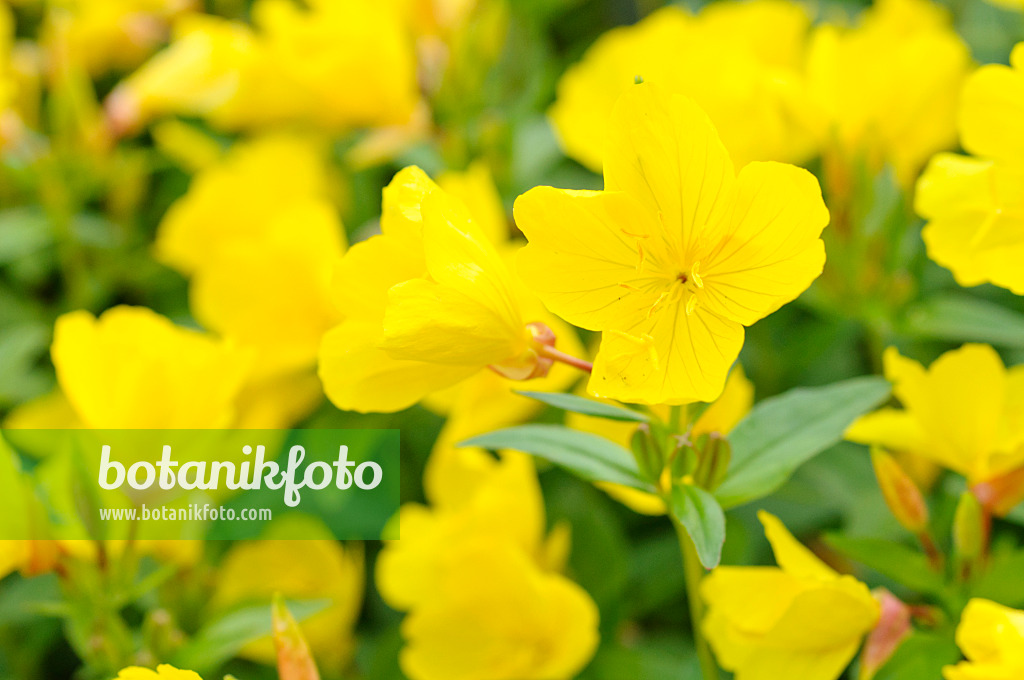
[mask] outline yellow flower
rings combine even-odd
[[[572,677],[589,659],[597,644],[597,608],[584,591],[557,572],[564,566],[567,536],[555,530],[545,539],[544,505],[531,457],[508,451],[498,459],[479,449],[435,448],[424,475],[425,491],[431,507],[408,503],[401,509],[402,540],[387,543],[378,559],[376,580],[379,592],[391,607],[410,612],[401,628],[407,644],[400,657],[404,672],[413,680],[469,679],[512,680]]]
[[[231,345],[196,331],[177,326],[167,319],[145,308],[121,306],[106,311],[98,319],[85,311],[70,312],[57,319],[51,351],[59,385],[85,427],[96,428],[221,428],[230,426],[235,415],[235,402],[249,367],[249,357]]]
[[[337,306],[346,313],[346,320],[326,335],[321,348],[319,373],[328,397],[341,409],[362,411],[396,411],[412,405],[430,393],[453,385],[488,367],[513,380],[544,375],[552,362],[541,356],[544,334],[523,311],[528,311],[522,288],[462,202],[444,192],[419,169],[411,166],[398,173],[385,190],[380,234],[353,246],[337,266],[333,285]]]
[[[972,599],[965,608],[956,633],[956,642],[968,659],[954,666],[944,667],[943,674],[944,680],[1007,680],[1024,677],[1024,611],[1012,609],[984,599]]]
[[[190,300],[194,316],[204,327],[257,352],[256,369],[263,377],[309,368],[314,364],[322,335],[340,319],[329,294],[331,269],[346,247],[344,230],[329,197],[328,172],[321,151],[311,140],[285,135],[270,135],[235,146],[220,162],[200,172],[185,196],[171,206],[160,226],[155,247],[158,258],[191,277]]]
[[[754,386],[746,377],[738,362],[730,373],[722,393],[693,424],[691,435],[696,436],[713,433],[727,435],[749,411],[753,403]],[[570,413],[567,418],[567,424],[572,428],[597,434],[627,449],[631,448],[631,438],[636,428],[634,424]],[[655,495],[614,483],[596,483],[600,488],[613,498],[638,513],[650,515],[664,515],[667,509],[662,499]],[[657,416],[668,421],[670,407],[660,405],[652,409]]]
[[[633,26],[614,29],[598,39],[578,64],[570,68],[558,83],[558,96],[549,114],[566,153],[598,173],[602,168],[614,104],[638,77],[694,99],[706,112],[738,167],[755,160],[800,161],[813,153],[809,138],[799,129],[793,110],[799,106],[799,74],[810,21],[806,8],[789,0],[755,0],[748,2],[721,2],[710,4],[694,17],[675,5],[657,11]]]
[[[900,355],[895,348],[888,348],[884,355],[885,375],[894,385],[894,392],[904,409],[885,408],[859,418],[846,432],[847,439],[861,443],[877,445],[890,451],[916,454],[965,476],[971,485],[983,482],[1024,465],[1024,367],[1005,368],[998,354],[989,345],[968,344],[940,356],[927,370],[921,364]]]
[[[720,665],[735,674],[736,680],[773,680],[779,677],[798,677],[802,680],[836,680],[854,656],[864,636],[873,628],[880,615],[880,607],[866,586],[849,575],[839,575],[793,538],[777,518],[763,511],[759,515],[779,567],[719,567],[703,580],[700,592],[710,608],[702,626]]]
[[[175,27],[175,39],[169,47],[152,58],[113,92],[107,108],[115,124],[128,130],[162,114],[175,113],[204,116],[216,127],[234,130],[297,122],[309,123],[333,130],[407,122],[417,102],[414,50],[400,16],[389,3],[352,0],[308,2],[308,9],[291,0],[256,0],[251,11],[254,25],[202,15],[184,17]]]
[[[354,627],[361,609],[364,584],[364,557],[360,544],[340,544],[317,518],[298,515],[277,518],[260,540],[235,544],[220,562],[211,603],[212,611],[216,612],[247,604],[266,603],[268,608],[275,593],[294,600],[328,600],[326,608],[303,621],[300,626],[318,664],[327,673],[339,676],[350,660],[354,647]],[[272,639],[268,636],[245,646],[240,655],[267,664],[273,664],[276,657]],[[304,540],[289,540],[296,535],[304,536]]]
[[[969,50],[953,29],[946,10],[928,0],[881,0],[862,14],[856,28],[846,28],[825,24],[814,30],[807,58],[806,85],[811,104],[806,110],[805,123],[822,145],[826,156],[833,155],[845,163],[862,159],[875,169],[889,163],[904,186],[910,184],[930,155],[955,145],[955,116],[960,86],[971,65]]]
[[[722,391],[729,368],[743,344],[744,328],[798,296],[821,273],[825,256],[820,234],[829,220],[816,178],[804,170],[779,163],[750,163],[737,174],[710,121],[691,100],[647,83],[631,87],[617,105],[608,137],[604,191],[571,191],[538,186],[515,201],[515,220],[530,241],[518,258],[520,273],[551,311],[577,326],[604,332],[588,389],[593,395],[631,402],[670,404],[715,400]]]
[[[169,23],[193,5],[190,0],[63,0],[58,3],[49,3],[41,38],[45,46],[53,51],[66,50],[68,58],[81,65],[95,76],[112,69],[124,69],[136,66],[165,40]]]
[[[410,503],[401,508],[402,540],[388,543],[378,558],[376,576],[378,589],[388,605],[400,610],[412,609],[431,596],[449,571],[455,566],[456,548],[460,545],[488,540],[495,544],[509,544],[530,557],[539,565],[545,563],[544,506],[532,459],[521,453],[506,453],[498,460],[485,451],[448,447],[434,450],[424,473],[425,492],[432,507]]]
[[[477,545],[466,545],[453,549],[454,564],[431,597],[407,616],[401,629],[407,644],[399,656],[403,671],[413,680],[546,680],[574,677],[591,658],[598,643],[598,609],[587,594],[575,584],[560,576],[541,572],[521,553],[508,546],[493,546],[484,541]]]
[[[156,671],[138,667],[131,667],[121,670],[118,675],[114,680],[202,680],[199,675],[191,671],[177,669],[169,665],[164,664],[158,666]]]
[[[942,266],[949,268],[960,285],[971,286],[989,282],[1024,295],[1024,277],[1018,264],[1024,253],[1024,92],[1024,43],[1014,49],[1011,59],[1014,68],[998,65],[985,66],[972,75],[964,87],[959,122],[963,146],[977,158],[943,153],[933,159],[918,183],[915,207],[918,213],[929,220],[922,233],[930,257]]]

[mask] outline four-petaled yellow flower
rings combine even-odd
[[[1011,56],[1012,67],[991,64],[980,69],[967,81],[963,91],[959,122],[962,145],[976,157],[948,154],[936,155],[918,182],[915,209],[929,221],[922,233],[930,258],[951,270],[958,283],[966,287],[988,282],[1024,295],[1024,269],[1020,265],[1024,252],[1024,44],[1018,44]]]
[[[590,660],[598,643],[598,609],[584,590],[558,572],[564,567],[568,549],[566,532],[557,529],[546,536],[543,499],[532,460],[524,454],[506,451],[499,460],[479,449],[435,448],[424,474],[425,491],[431,507],[409,503],[401,507],[402,540],[388,543],[378,558],[376,580],[381,595],[391,607],[409,612],[401,628],[407,644],[401,655],[402,668],[412,680],[542,680],[572,677]]]
[[[947,10],[929,0],[880,0],[860,15],[856,26],[847,28],[829,24],[820,25],[813,31],[807,56],[805,80],[807,106],[800,111],[807,127],[818,141],[827,162],[844,166],[847,174],[861,161],[874,172],[889,164],[904,187],[910,185],[930,155],[955,145],[955,119],[959,87],[971,67],[970,50],[954,29]],[[847,187],[835,185],[829,188],[840,192]]]
[[[83,426],[90,428],[222,428],[231,426],[236,415],[236,403],[252,358],[230,344],[194,330],[181,327],[146,308],[121,306],[106,311],[98,319],[85,311],[70,312],[57,319],[51,353],[59,384]]]
[[[330,296],[331,271],[346,246],[345,232],[330,197],[331,185],[324,150],[311,139],[289,134],[270,134],[235,145],[223,158],[197,174],[187,193],[170,207],[160,225],[154,248],[158,259],[191,278],[189,297],[193,315],[204,327],[256,352],[254,371],[267,378],[312,369],[323,334],[340,320]]]
[[[847,431],[846,438],[856,442],[877,445],[890,451],[916,454],[964,476],[972,486],[1024,466],[1024,367],[1005,368],[998,354],[988,345],[968,344],[942,355],[926,370],[921,364],[900,355],[894,347],[884,353],[885,376],[894,384],[894,392],[904,409],[885,408],[859,418]]]
[[[335,300],[348,318],[325,336],[321,347],[319,371],[327,396],[341,409],[361,411],[396,411],[412,405],[430,393],[451,386],[488,367],[506,377],[519,380],[546,375],[552,361],[542,356],[545,347],[552,342],[548,329],[535,323],[541,319],[524,316],[533,305],[528,294],[462,202],[445,192],[415,166],[400,171],[385,189],[381,233],[353,246],[339,264],[334,277]]]
[[[944,680],[1009,680],[1024,677],[1024,611],[1017,610],[983,599],[972,599],[964,610],[956,634],[957,644],[968,659],[954,666],[948,666],[943,669]]]
[[[763,511],[759,515],[779,567],[719,567],[702,581],[701,593],[710,608],[702,626],[720,665],[735,674],[736,680],[774,680],[781,677],[791,677],[803,680],[836,680],[855,655],[863,638],[874,626],[880,615],[880,606],[866,586],[851,576],[838,574],[793,538],[777,518]]]
[[[129,131],[163,114],[201,115],[218,128],[234,130],[298,123],[312,124],[331,130],[406,123],[418,102],[414,46],[402,18],[393,3],[356,0],[312,0],[306,4],[287,0],[255,0],[250,11],[254,25],[202,14],[188,15],[176,23],[174,40],[116,88],[106,103],[114,127]]]
[[[615,101],[639,78],[692,98],[709,116],[737,165],[752,161],[801,161],[813,154],[812,138],[800,128],[797,112],[802,105],[801,71],[811,18],[803,5],[787,0],[718,1],[704,6],[695,16],[675,4],[659,10],[632,26],[615,28],[598,38],[579,63],[569,68],[558,83],[558,96],[548,115],[567,154],[598,173],[602,169]]]
[[[139,667],[131,667],[121,670],[118,675],[114,680],[203,680],[200,676],[192,671],[184,670],[180,670],[172,666],[165,664],[157,666],[156,671]]]
[[[275,519],[258,540],[236,543],[220,560],[210,606],[210,614],[220,614],[242,605],[267,604],[268,611],[275,592],[293,600],[326,600],[326,607],[301,622],[300,627],[319,666],[327,675],[340,676],[348,665],[355,648],[354,628],[361,609],[365,584],[364,554],[361,544],[341,544],[318,518],[302,515],[287,515]],[[268,636],[246,644],[238,655],[266,664],[273,664],[276,656],[273,640]],[[294,540],[294,536],[302,536],[304,540]]]
[[[530,241],[518,258],[520,274],[552,311],[576,326],[604,332],[589,386],[590,394],[631,402],[674,404],[713,400],[722,392],[728,371],[743,345],[744,328],[799,296],[821,272],[826,257],[820,235],[829,219],[816,178],[805,170],[785,164],[756,161],[737,173],[711,122],[691,100],[647,83],[634,86],[617,103],[610,128],[604,169],[605,191],[576,191],[537,186],[515,201],[515,220]]]

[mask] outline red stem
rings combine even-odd
[[[541,355],[556,361],[569,365],[587,373],[591,373],[593,369],[593,364],[583,359],[578,358],[563,352],[553,347],[545,345],[541,345],[538,350]]]

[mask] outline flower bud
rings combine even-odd
[[[639,469],[646,479],[657,481],[665,465],[665,457],[657,438],[652,435],[651,426],[647,423],[641,423],[634,432],[631,439],[631,448]]]
[[[956,556],[960,562],[966,564],[978,558],[982,553],[986,532],[981,503],[977,499],[970,491],[962,493],[955,511],[953,525],[953,545]]]
[[[698,448],[688,436],[680,435],[673,435],[668,438],[672,449],[668,454],[667,459],[670,468],[672,480],[682,479],[693,475],[696,469],[698,461]],[[700,437],[698,441],[704,438]]]
[[[984,508],[997,517],[1002,517],[1009,513],[1017,504],[1024,500],[1024,466],[989,480],[976,484],[972,488],[974,495]]]
[[[716,433],[711,433],[704,438],[698,453],[697,467],[694,473],[695,482],[704,489],[712,491],[718,487],[724,480],[730,464],[732,455],[731,446],[727,439]]]
[[[280,680],[319,680],[320,676],[303,633],[288,609],[281,595],[275,594],[272,605],[273,637],[277,654],[277,665]]]
[[[922,533],[926,528],[929,517],[928,509],[920,491],[913,481],[899,465],[891,455],[877,448],[871,451],[872,464],[881,490],[886,503],[892,513],[903,527],[916,534]]]
[[[910,632],[911,609],[886,589],[880,588],[872,592],[880,607],[880,615],[877,623],[867,638],[861,658],[859,680],[870,680],[875,674],[892,656]]]

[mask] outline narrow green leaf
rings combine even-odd
[[[932,338],[958,342],[972,341],[989,343],[1006,347],[1024,347],[1024,315],[987,300],[963,293],[948,293],[933,297],[921,302],[908,311],[904,322],[906,332],[919,337]]]
[[[715,568],[720,563],[722,547],[725,539],[725,519],[723,509],[710,493],[694,485],[684,484],[673,488],[671,496],[670,510],[672,514],[686,529],[693,542],[702,565],[707,569]]]
[[[177,667],[190,669],[204,676],[208,676],[237,654],[240,649],[251,642],[270,636],[273,630],[270,602],[265,604],[249,606],[233,610],[207,624],[185,645],[177,651],[172,662]],[[287,606],[296,620],[301,621],[323,610],[330,603],[324,599],[288,602]]]
[[[516,391],[518,394],[529,397],[560,409],[591,416],[614,420],[624,421],[645,422],[649,421],[649,417],[642,413],[629,409],[570,394],[523,391]]]
[[[459,446],[475,446],[493,450],[508,449],[522,451],[549,461],[568,470],[587,481],[613,482],[650,492],[654,492],[654,487],[643,479],[630,452],[618,445],[594,434],[573,430],[559,425],[525,425],[491,432],[462,442]]]
[[[884,378],[873,376],[856,378],[817,388],[798,388],[761,402],[737,425],[728,438],[732,446],[732,460],[725,480],[715,493],[716,498],[727,509],[768,495],[780,487],[800,465],[841,440],[845,430],[856,418],[886,400],[891,392],[891,386]]]

